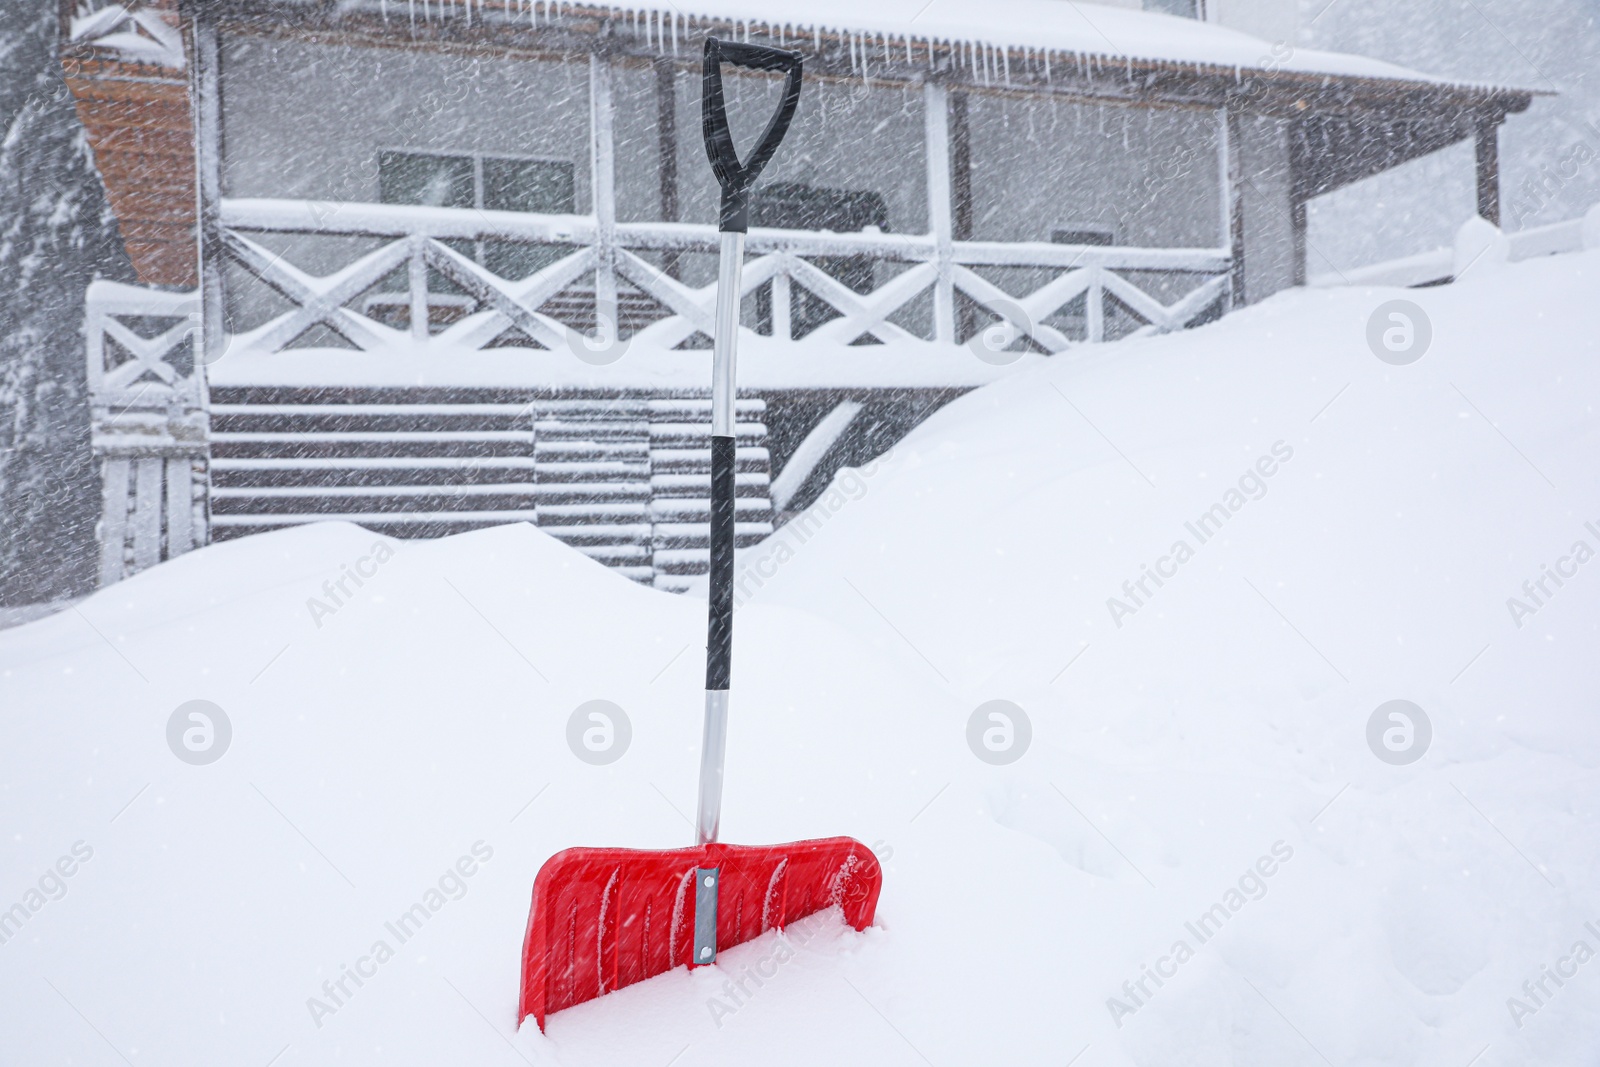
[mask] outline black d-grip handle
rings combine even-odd
[[[802,78],[802,56],[797,52],[754,44],[724,41],[709,36],[705,43],[703,74],[702,118],[706,152],[723,194],[718,228],[725,232],[747,232],[750,190],[785,136],[799,101]],[[749,160],[739,162],[728,123],[723,88],[721,67],[724,62],[754,70],[783,72],[786,76],[782,100]]]

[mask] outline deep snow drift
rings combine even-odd
[[[878,926],[857,936],[828,916],[725,953],[716,968],[674,973],[552,1017],[548,1035],[514,1025],[517,961],[532,878],[546,856],[572,843],[667,847],[689,843],[698,745],[704,602],[633,587],[525,525],[428,543],[393,542],[349,525],[304,528],[208,548],[114,587],[61,614],[0,635],[4,880],[0,885],[0,1059],[25,1063],[788,1064],[1434,1064],[1578,1063],[1600,1038],[1600,965],[1574,946],[1600,950],[1597,838],[1600,566],[1573,546],[1600,547],[1596,483],[1600,253],[1481,270],[1450,288],[1293,292],[1187,335],[1079,349],[952,404],[871,469],[845,473],[809,516],[743,556],[724,836],[749,843],[849,833],[879,848],[887,873]],[[1432,346],[1420,363],[1390,367],[1367,348],[1368,316],[1389,299],[1414,300],[1432,320]],[[582,763],[566,746],[568,716],[590,699],[614,700],[632,720],[632,746],[611,765]],[[1431,721],[1431,745],[1419,762],[1391,766],[1367,747],[1368,717],[1389,699],[1414,700]],[[1033,743],[1017,763],[992,767],[967,747],[968,717],[995,698],[1026,709]],[[219,761],[191,766],[168,749],[168,718],[196,698],[225,709],[232,737]]]

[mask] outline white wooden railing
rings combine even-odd
[[[1314,287],[1334,287],[1350,285],[1413,287],[1446,283],[1476,267],[1501,262],[1517,262],[1540,257],[1600,248],[1600,205],[1593,206],[1584,216],[1523,230],[1503,232],[1481,218],[1469,219],[1458,231],[1454,245],[1343,271],[1332,271],[1311,276],[1308,283]]]
[[[208,422],[198,294],[157,291],[103,280],[90,284],[86,301],[86,350],[91,409],[91,443],[101,468],[103,499],[99,531],[101,584],[108,584],[205,543],[208,537],[207,498]]]
[[[314,324],[326,325],[361,350],[378,351],[408,344],[458,350],[477,350],[515,326],[547,348],[566,348],[573,328],[544,308],[551,299],[576,287],[596,302],[593,318],[605,330],[617,330],[616,285],[627,283],[665,311],[635,335],[632,343],[671,349],[698,331],[710,334],[715,285],[687,286],[643,258],[652,251],[716,253],[718,236],[713,226],[676,223],[615,223],[604,241],[597,218],[371,204],[256,199],[223,201],[220,212],[226,252],[244,271],[288,299],[293,308],[232,338],[229,352],[264,354],[280,351]],[[1004,322],[1008,341],[1025,337],[1047,352],[1058,353],[1075,342],[1104,340],[1107,304],[1114,300],[1143,323],[1144,332],[1181,329],[1217,303],[1227,290],[1230,258],[1221,250],[1074,246],[1043,243],[941,242],[934,236],[865,232],[840,234],[751,229],[743,278],[744,296],[766,287],[771,291],[771,336],[793,340],[789,297],[796,288],[809,292],[839,314],[809,335],[809,340],[841,346],[865,337],[886,341],[960,342],[953,292],[960,292]],[[384,239],[386,243],[327,275],[313,275],[265,246],[263,234],[311,234]],[[501,278],[445,242],[486,240],[536,243],[560,247],[560,259],[524,280]],[[407,279],[408,330],[386,325],[350,305],[401,268]],[[904,267],[870,293],[859,293],[810,261],[830,257],[862,258]],[[1191,290],[1169,305],[1126,278],[1125,272],[1154,272],[1197,279]],[[1029,268],[1053,275],[1028,293],[1010,293],[978,272],[984,267]],[[436,321],[439,303],[428,282],[434,273],[473,298],[470,314],[453,305],[450,323]],[[934,292],[932,326],[918,335],[890,318],[929,291]],[[1046,321],[1078,297],[1086,299],[1082,337],[1071,337]]]

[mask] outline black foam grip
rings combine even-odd
[[[708,642],[706,690],[726,690],[730,686],[733,617],[735,522],[735,438],[727,436],[713,436],[711,440],[711,497]]]

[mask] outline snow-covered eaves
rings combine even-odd
[[[674,50],[707,31],[730,33],[739,39],[777,40],[801,48],[845,43],[864,68],[950,55],[984,84],[1011,83],[1011,68],[1019,62],[1067,70],[1182,68],[1201,75],[1321,83],[1369,83],[1405,89],[1457,90],[1468,94],[1531,97],[1534,90],[1436,76],[1370,57],[1305,48],[1288,41],[1272,42],[1214,23],[1075,0],[645,0],[639,3],[573,2],[569,0],[340,0],[332,9],[342,14],[380,13],[385,20],[412,27],[456,20],[482,25],[505,22],[531,27],[613,22]],[[198,5],[249,10],[327,8],[323,0],[199,0]]]
[[[793,26],[800,36],[817,29],[867,37],[870,44],[886,39],[890,49],[907,41],[981,45],[1008,51],[1028,50],[1078,57],[1192,64],[1197,66],[1292,72],[1445,84],[1445,80],[1371,58],[1298,48],[1289,42],[1272,43],[1212,22],[1072,0],[871,0],[693,0],[688,9],[709,17]]]

